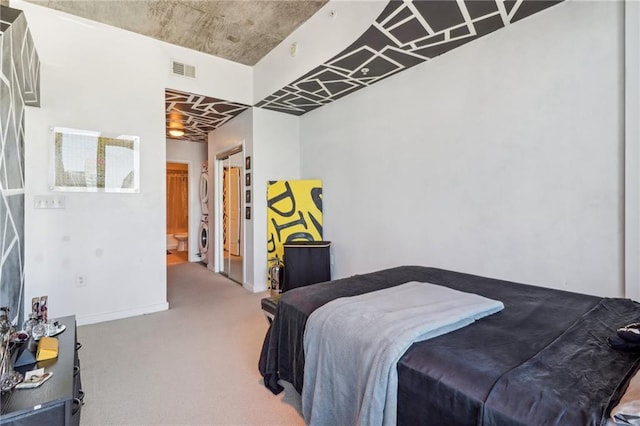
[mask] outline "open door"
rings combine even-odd
[[[221,199],[219,199],[221,209],[219,228],[222,236],[217,253],[222,255],[220,259],[222,272],[231,279],[241,284],[243,280],[243,250],[242,246],[243,234],[243,220],[241,215],[242,203],[241,193],[243,189],[241,177],[244,171],[243,152],[236,152],[218,157],[218,164],[221,175]]]

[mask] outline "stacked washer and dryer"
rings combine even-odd
[[[198,233],[198,237],[201,260],[204,264],[208,263],[208,258],[207,254],[209,245],[208,209],[209,190],[208,179],[208,163],[204,162],[203,165],[202,172],[200,178],[199,192],[202,212],[202,217]]]

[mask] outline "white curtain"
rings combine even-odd
[[[166,185],[167,189],[167,234],[188,233],[188,171],[167,170],[167,181]]]

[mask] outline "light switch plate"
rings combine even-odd
[[[45,195],[34,196],[34,208],[39,209],[65,209],[65,200],[64,196],[60,195],[51,195],[53,196]]]

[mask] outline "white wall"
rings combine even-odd
[[[189,168],[189,210],[188,214],[189,226],[188,232],[189,236],[188,243],[189,261],[193,262],[197,262],[201,260],[198,237],[199,226],[202,219],[202,209],[200,201],[199,187],[203,164],[207,162],[207,144],[182,140],[166,139],[166,161],[171,162],[188,164]]]
[[[301,174],[324,179],[324,238],[333,242],[335,276],[340,277],[403,264],[419,264],[588,293],[613,296],[622,295],[623,165],[622,4],[618,2],[578,2],[568,1],[303,116],[300,124]]]
[[[293,179],[300,178],[299,117],[256,108],[252,108],[244,112],[209,134],[209,158],[214,164],[216,155],[242,144],[245,156],[252,156],[251,175],[252,207],[252,216],[250,220],[244,220],[244,280],[243,285],[248,291],[256,292],[267,291],[267,261],[266,198],[267,184],[268,180]],[[220,271],[222,266],[212,262],[215,258],[214,243],[210,248],[209,269]],[[211,167],[210,177],[214,188],[218,187],[213,178],[218,175],[217,167]],[[216,196],[210,198],[210,209],[219,215],[219,206],[214,205]],[[212,243],[220,238],[219,232],[212,236]],[[210,217],[210,229],[214,228],[214,218]],[[245,206],[243,197],[243,212]]]
[[[625,2],[625,9],[625,296],[640,301],[640,157],[640,15],[640,2]]]
[[[26,175],[25,254],[25,283],[26,299],[38,295],[49,294],[50,312],[53,317],[75,313],[80,324],[107,320],[167,309],[166,287],[165,136],[164,89],[173,88],[244,103],[251,102],[251,68],[175,46],[21,1],[12,1],[12,6],[24,10],[42,63],[41,72],[42,108],[29,108],[26,117],[26,132],[29,143],[25,148]],[[48,129],[50,125],[137,135],[141,137],[140,194],[65,193],[66,210],[34,210],[33,196],[49,194],[48,179],[50,147]],[[172,58],[196,65],[202,79],[192,80],[170,76],[169,65]],[[74,280],[78,274],[87,275],[86,287],[77,287]]]
[[[317,177],[308,175],[302,176],[300,172],[300,117],[257,108],[254,108],[254,131],[253,152],[254,158],[252,182],[253,188],[253,214],[252,218],[253,234],[254,258],[253,267],[254,271],[253,292],[266,291],[267,284],[267,182],[273,180],[299,179],[304,177],[311,179]]]
[[[219,272],[223,270],[217,249],[221,245],[222,237],[222,229],[217,226],[222,214],[221,205],[216,202],[221,193],[221,184],[216,178],[220,173],[216,156],[239,146],[243,146],[243,156],[252,156],[253,138],[253,109],[250,108],[232,119],[219,128],[209,134],[208,145],[210,187],[209,208],[209,235],[208,268],[213,271]],[[250,243],[253,233],[250,222],[244,219],[242,214],[244,241],[242,245],[243,259],[243,287],[251,289],[253,280],[252,260],[253,256],[253,247]],[[244,197],[241,197],[241,211],[244,212]],[[244,174],[241,180],[243,186],[240,194],[244,194]]]

